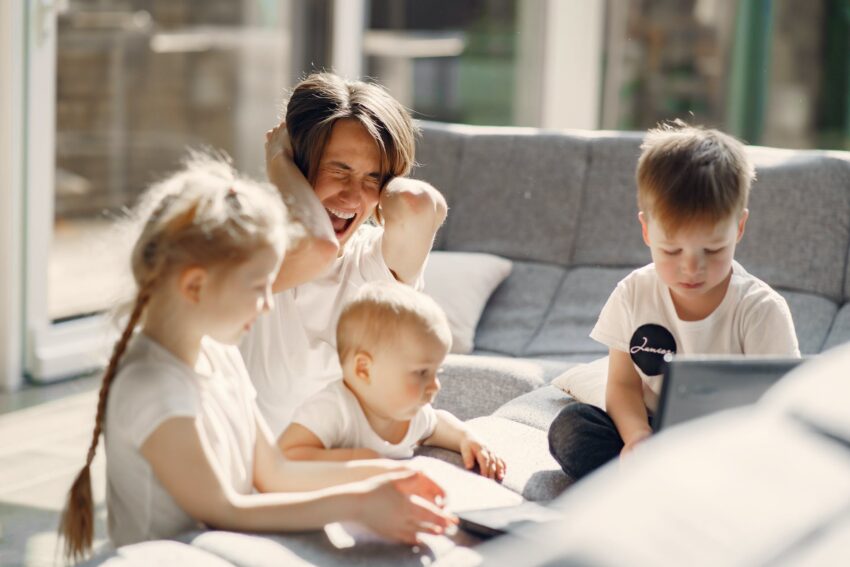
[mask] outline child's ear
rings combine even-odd
[[[370,354],[364,351],[357,351],[354,355],[354,375],[356,378],[364,381],[364,383],[369,384],[371,380],[371,367],[373,360]]]
[[[195,266],[184,269],[180,275],[178,285],[181,296],[191,303],[196,304],[200,301],[201,291],[207,280],[207,271],[203,268]]]
[[[748,219],[749,211],[746,207],[742,212],[738,225],[738,229],[737,238],[736,242],[740,242],[744,234],[746,222]]]
[[[638,214],[639,221],[641,225],[642,236],[644,241],[647,246],[650,246],[650,242],[648,236],[648,221],[647,217],[643,211],[640,211]]]

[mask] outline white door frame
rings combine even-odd
[[[29,0],[26,4],[25,77],[26,99],[23,128],[25,143],[23,190],[25,201],[23,216],[25,223],[24,333],[23,337],[24,367],[28,377],[37,382],[47,382],[83,373],[102,366],[108,346],[109,326],[106,316],[94,316],[58,323],[52,323],[48,310],[48,266],[53,235],[55,194],[56,82],[57,11],[65,7],[63,0]]]
[[[0,268],[0,391],[16,390],[22,383],[23,373],[23,308],[23,261],[22,244],[24,232],[23,220],[23,155],[24,132],[23,127],[25,53],[24,48],[25,10],[23,4],[15,2],[0,2],[0,85],[4,85],[0,90]]]

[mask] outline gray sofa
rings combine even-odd
[[[414,176],[429,181],[445,194],[451,211],[434,244],[437,250],[486,252],[512,259],[513,271],[491,297],[478,326],[473,355],[449,355],[436,405],[457,414],[499,451],[509,466],[503,485],[530,500],[549,501],[566,489],[569,483],[547,451],[547,427],[568,398],[548,382],[572,365],[605,355],[605,349],[587,336],[605,300],[622,277],[650,260],[636,217],[634,171],[642,137],[640,133],[574,131],[556,132],[524,128],[480,127],[423,123]],[[811,355],[850,339],[850,154],[843,152],[799,151],[750,147],[758,175],[750,197],[750,220],[736,258],[752,273],[774,286],[786,298],[793,314],[802,352]],[[342,558],[322,537],[298,535],[268,538],[285,558],[296,556],[312,564],[334,564]],[[415,552],[385,545],[376,548],[356,546],[344,560],[373,565],[422,564],[423,556],[439,557],[446,548],[436,544]],[[230,544],[226,554],[214,544],[218,556],[236,564],[265,565],[250,554],[234,553]],[[458,455],[429,448],[422,453],[459,464]]]

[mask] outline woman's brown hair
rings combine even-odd
[[[259,247],[272,246],[281,254],[288,240],[297,235],[287,234],[286,213],[277,191],[270,186],[239,177],[226,158],[193,153],[183,170],[151,188],[142,199],[133,217],[141,230],[136,239],[131,256],[132,273],[138,290],[128,320],[114,348],[103,377],[99,393],[93,434],[84,465],[70,488],[59,530],[65,541],[64,553],[68,559],[77,560],[85,556],[91,548],[94,530],[94,515],[90,470],[104,424],[110,387],[118,372],[121,359],[136,328],[144,319],[144,310],[151,296],[159,291],[159,284],[165,276],[189,265],[211,266],[225,264],[235,265],[247,260]]]
[[[309,76],[296,85],[286,105],[285,122],[292,144],[294,161],[311,185],[315,183],[321,158],[336,122],[342,119],[356,119],[376,142],[381,154],[381,174],[380,185],[381,191],[392,178],[409,174],[415,160],[415,139],[418,131],[408,111],[381,86],[361,81],[349,81],[331,73],[317,73]]]

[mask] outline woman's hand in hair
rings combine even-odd
[[[275,293],[294,287],[311,280],[324,273],[338,256],[339,245],[327,213],[304,175],[294,162],[292,144],[285,124],[282,123],[267,132],[265,146],[267,175],[270,182],[277,187],[283,198],[292,220],[301,226],[300,237],[293,239],[295,243],[287,252],[272,288]]]
[[[266,132],[266,140],[265,144],[266,160],[268,162],[272,161],[278,154],[283,153],[283,157],[287,157],[293,160],[293,150],[291,142],[285,123],[282,123]]]

